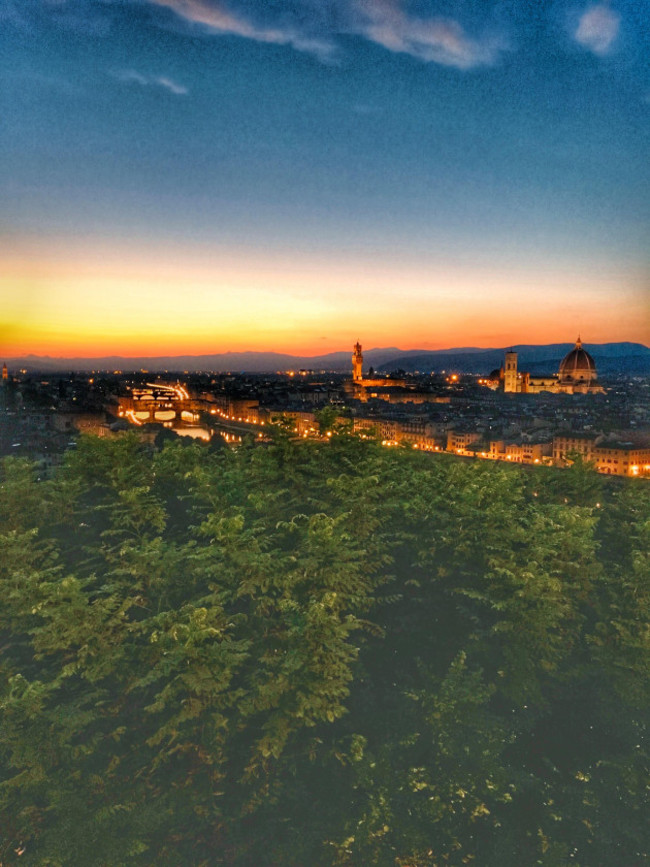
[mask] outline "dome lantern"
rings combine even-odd
[[[596,366],[593,358],[587,351],[582,348],[582,342],[579,335],[574,348],[569,352],[561,362],[559,370],[559,376],[560,382],[582,382],[587,383],[597,380]]]

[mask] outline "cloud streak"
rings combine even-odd
[[[397,0],[360,0],[358,7],[364,19],[359,30],[360,34],[391,51],[408,54],[420,60],[463,69],[468,69],[495,63],[504,47],[503,41],[494,37],[479,39],[471,38],[457,20],[439,17],[426,19],[408,15]]]
[[[312,53],[324,60],[330,59],[335,50],[334,45],[329,40],[321,38],[291,26],[270,27],[252,22],[243,16],[231,12],[221,3],[208,0],[149,0],[155,5],[168,8],[187,21],[204,26],[217,33],[234,35],[260,42],[281,45],[290,44],[297,50]]]
[[[620,24],[620,16],[603,3],[588,8],[580,18],[574,35],[577,42],[585,48],[600,56],[609,54],[618,35]]]
[[[506,46],[502,38],[492,35],[472,37],[457,20],[438,16],[423,18],[407,13],[403,0],[331,0],[327,3],[316,4],[311,0],[289,0],[280,13],[272,8],[258,9],[256,20],[249,3],[246,11],[240,11],[235,0],[228,5],[221,0],[148,0],[151,4],[169,9],[184,20],[203,26],[216,33],[235,35],[265,43],[291,46],[298,50],[313,54],[323,61],[330,61],[338,55],[337,37],[343,35],[359,36],[392,52],[407,54],[419,60],[465,70],[496,63]]]
[[[134,83],[144,87],[158,87],[166,90],[175,95],[187,95],[188,89],[165,76],[146,76],[134,70],[120,70],[112,73],[115,78],[121,82],[126,83]]]

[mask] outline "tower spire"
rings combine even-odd
[[[363,356],[360,341],[357,341],[354,347],[352,358],[353,374],[353,380],[357,382],[361,381],[363,378]]]

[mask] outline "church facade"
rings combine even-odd
[[[517,352],[513,350],[506,352],[503,369],[492,373],[487,383],[493,388],[502,388],[505,393],[534,393],[547,392],[567,394],[604,394],[605,390],[598,382],[597,372],[594,359],[583,347],[580,337],[578,337],[575,346],[562,360],[557,374],[539,375],[519,371]]]

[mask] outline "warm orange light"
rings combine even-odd
[[[509,263],[507,268],[460,264],[445,260],[391,261],[388,251],[369,262],[365,255],[341,253],[338,257],[285,250],[221,249],[140,243],[84,242],[63,237],[37,238],[13,237],[0,246],[0,293],[6,301],[3,308],[3,348],[8,357],[30,353],[71,356],[199,354],[250,349],[316,355],[350,345],[360,329],[375,346],[399,345],[403,348],[442,349],[463,341],[479,346],[506,345],[525,336],[528,342],[543,343],[562,340],[554,310],[568,304],[567,317],[580,315],[592,341],[646,340],[645,294],[630,279],[585,266],[578,277],[559,260],[531,273],[529,263]],[[622,282],[625,286],[614,326],[600,299]],[[499,312],[503,298],[518,300],[505,323]],[[406,302],[397,310],[389,287],[398,282]],[[467,310],[471,307],[476,326],[468,330]],[[524,298],[519,290],[523,282],[531,289]],[[354,284],[354,294],[342,289]],[[538,298],[546,299],[542,310]]]

